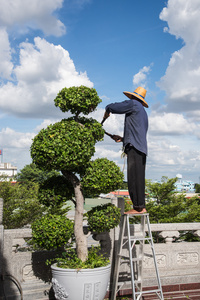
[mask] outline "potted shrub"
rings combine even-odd
[[[40,190],[41,200],[54,207],[54,202],[60,205],[63,199],[71,199],[75,205],[74,230],[74,235],[76,246],[76,253],[70,254],[70,260],[67,256],[63,261],[74,261],[74,267],[66,270],[65,275],[60,275],[57,280],[53,276],[62,270],[63,263],[61,258],[56,267],[52,265],[54,290],[57,295],[57,299],[69,299],[73,300],[84,299],[103,299],[104,295],[100,292],[103,290],[99,280],[95,275],[89,275],[91,280],[96,278],[94,282],[87,281],[81,289],[76,285],[82,282],[85,275],[79,281],[77,276],[80,275],[84,267],[90,274],[91,268],[101,277],[109,279],[109,271],[108,260],[102,259],[102,263],[95,266],[94,262],[99,260],[99,255],[94,251],[88,254],[88,250],[87,239],[83,229],[84,197],[84,193],[91,195],[97,195],[102,192],[106,193],[119,188],[123,181],[123,174],[115,163],[105,158],[98,159],[90,161],[95,152],[95,143],[102,140],[104,135],[104,131],[100,123],[93,119],[80,116],[80,114],[86,115],[95,110],[97,106],[101,101],[95,89],[83,86],[77,87],[65,88],[60,91],[55,99],[55,105],[59,107],[63,112],[71,112],[73,116],[56,123],[49,125],[46,129],[42,129],[34,139],[31,148],[31,156],[35,164],[40,168],[46,170],[57,170],[62,174],[49,183],[43,184]],[[64,276],[68,276],[67,282],[72,276],[72,272],[75,272],[75,285],[74,290],[81,290],[82,296],[71,296],[71,292],[64,287]],[[114,219],[118,214],[113,217],[111,207],[107,206],[106,210],[110,210],[110,216],[109,226],[104,231],[114,227],[118,224]],[[92,228],[94,223],[100,223],[100,211],[97,210],[96,217],[98,221],[93,218],[89,225],[92,231],[101,231]],[[99,275],[98,272],[100,264],[106,269],[107,275]],[[59,188],[61,184],[56,184],[58,179],[63,182],[62,188]],[[89,219],[96,214],[94,210],[92,214],[88,213]],[[58,196],[64,191],[66,194],[64,198]],[[34,230],[37,230],[37,225]]]

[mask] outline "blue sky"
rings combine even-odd
[[[200,0],[189,1],[185,0],[142,0],[138,1],[126,0],[103,0],[99,1],[89,0],[0,0],[0,143],[0,147],[3,151],[2,162],[10,162],[20,169],[31,162],[29,151],[32,139],[42,128],[67,116],[54,107],[53,101],[57,93],[64,87],[77,86],[82,84],[96,89],[102,101],[93,116],[101,121],[105,106],[109,103],[125,100],[124,91],[133,91],[138,85],[147,88],[146,100],[150,106],[147,110],[149,118],[148,145],[149,152],[147,162],[146,178],[154,180],[163,176],[174,177],[178,174],[182,174],[184,179],[199,182],[200,170],[200,152],[199,148],[200,132],[200,101],[199,97],[200,87]],[[106,157],[116,162],[126,172],[126,164],[121,157],[121,145],[114,142],[106,136],[103,142],[97,144],[95,157]],[[123,116],[112,115],[105,123],[105,129],[112,133],[123,134]]]

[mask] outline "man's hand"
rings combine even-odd
[[[101,123],[103,126],[104,121],[110,116],[110,112],[109,114],[107,111],[105,111],[103,119]]]
[[[110,115],[110,113],[109,113],[106,111],[105,111],[103,119],[107,119]]]
[[[120,136],[118,135],[114,135],[113,134],[112,139],[116,141],[114,142],[122,142],[123,140],[124,139]]]

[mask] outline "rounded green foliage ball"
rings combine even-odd
[[[73,234],[73,222],[65,217],[66,216],[56,215],[49,215],[49,214],[44,216],[40,219],[36,221],[32,224],[32,235],[33,243],[37,245],[38,247],[43,249],[50,250],[57,249],[67,244]]]
[[[75,172],[80,173],[86,166],[93,155],[95,151],[95,143],[96,141],[92,133],[88,127],[81,124],[72,119],[63,119],[63,120],[52,125],[49,125],[46,129],[42,129],[37,136],[36,135],[31,146],[31,156],[35,164],[39,167],[48,170],[56,169],[57,170],[66,170],[70,172]]]
[[[55,106],[60,107],[61,111],[65,112],[69,111],[73,114],[77,115],[81,113],[87,115],[91,112],[95,110],[97,106],[101,101],[95,89],[93,88],[89,88],[85,86],[81,86],[77,87],[73,86],[74,87],[67,88],[63,88],[58,94],[54,101],[55,102]]]
[[[92,208],[87,214],[88,219],[88,223],[90,231],[99,233],[103,232],[107,232],[119,225],[121,216],[120,209],[118,208],[114,205],[110,203],[105,204],[97,206]]]
[[[85,192],[89,195],[98,195],[101,193],[107,193],[115,190],[120,188],[120,187],[123,183],[124,174],[123,173],[120,169],[114,162],[109,160],[106,158],[100,158],[90,162],[88,166],[84,176],[81,181],[82,186],[84,191]]]

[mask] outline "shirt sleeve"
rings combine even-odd
[[[105,110],[109,113],[120,114],[130,113],[133,112],[133,105],[132,100],[126,100],[122,102],[120,102],[112,103],[106,106]]]

